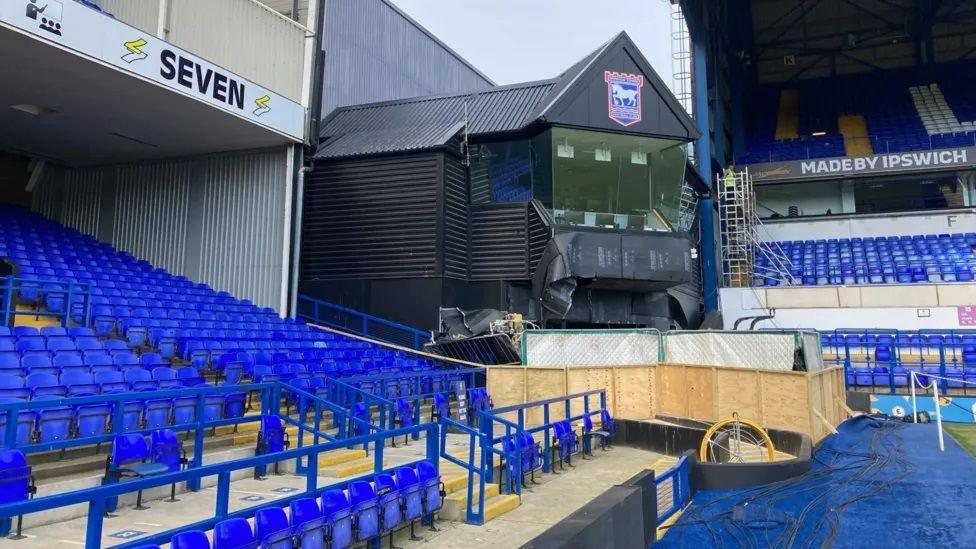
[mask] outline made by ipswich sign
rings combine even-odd
[[[27,34],[149,80],[168,89],[199,100],[299,141],[304,139],[305,109],[300,105],[222,68],[144,32],[72,0],[3,0],[0,4],[0,26],[8,26]]]
[[[752,164],[748,165],[749,171],[756,182],[771,182],[846,177],[926,171],[970,168],[976,165],[976,147],[965,147],[936,150],[883,154],[864,156],[831,158]]]

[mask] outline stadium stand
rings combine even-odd
[[[52,304],[71,302],[70,310],[60,309],[75,324],[83,320],[81,295],[67,295],[71,281],[90,283],[92,326],[0,327],[0,398],[31,400],[137,391],[146,398],[125,405],[124,430],[157,429],[188,422],[193,415],[194,398],[152,399],[152,390],[218,384],[234,385],[244,378],[260,381],[286,381],[306,390],[320,389],[326,376],[337,378],[378,374],[414,375],[443,366],[439,361],[331,332],[317,330],[291,319],[282,319],[271,309],[262,309],[228,294],[171,274],[93,239],[15,206],[0,204],[0,257],[7,257],[19,267],[19,277],[29,289],[32,280],[39,281],[21,301],[27,300],[35,308],[20,315],[50,313]],[[23,428],[18,428],[18,443],[40,442],[103,434],[111,413],[111,405],[25,411]],[[226,394],[218,404],[208,403],[207,415],[213,419],[239,417],[245,413],[245,394]],[[388,397],[408,396],[414,389],[412,383],[386,383]],[[441,380],[421,377],[421,390],[428,394]]]
[[[798,100],[798,137],[790,139],[777,139],[779,105],[782,95],[778,87],[762,88],[750,104],[749,126],[746,130],[746,151],[737,158],[738,163],[751,163],[845,156],[845,141],[840,121],[844,115],[861,115],[865,119],[871,147],[874,153],[918,151],[976,144],[976,105],[969,92],[974,84],[973,63],[969,61],[940,66],[933,75],[925,75],[913,70],[899,70],[846,76],[834,79],[813,79],[797,84]],[[870,93],[851,93],[851,90],[870,90]],[[826,132],[821,136],[813,136],[815,132]]]
[[[976,233],[957,233],[953,234],[939,234],[794,241],[783,241],[775,243],[789,260],[792,277],[795,282],[807,286],[936,282],[973,282],[976,271]],[[755,286],[775,286],[789,283],[789,278],[784,275],[778,279],[774,274],[754,277]],[[758,254],[756,259],[757,271],[775,274],[778,265],[763,254]]]
[[[920,375],[936,375],[944,379],[943,388],[949,392],[969,392],[968,386],[963,382],[976,382],[976,330],[930,330],[908,331],[865,329],[840,329],[821,333],[821,343],[825,362],[846,366],[847,372],[847,383],[849,387],[870,390],[875,389],[905,390],[908,386],[908,374],[913,371]]]

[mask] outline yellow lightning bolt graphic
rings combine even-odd
[[[255,104],[259,107],[253,111],[253,114],[259,116],[271,110],[271,108],[267,105],[271,98],[269,95],[265,95],[265,96],[255,99]]]
[[[123,55],[122,59],[128,63],[131,63],[135,61],[145,59],[148,55],[140,49],[149,43],[144,38],[140,38],[136,40],[123,43],[123,45],[130,53]]]

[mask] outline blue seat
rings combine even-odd
[[[32,474],[32,468],[28,465],[24,454],[18,450],[9,449],[0,451],[0,504],[15,503],[32,499],[36,493],[36,485]],[[18,516],[17,521],[16,534],[8,539],[23,539],[22,532],[22,516]]]
[[[48,408],[41,408],[36,410],[36,418],[38,442],[43,443],[50,443],[64,441],[70,438],[72,422],[74,418],[74,411],[69,407],[57,405],[53,405]],[[60,397],[51,395],[35,396],[33,402],[48,400],[58,401]]]
[[[344,549],[352,546],[353,542],[351,504],[342,490],[328,490],[322,494],[322,519],[329,532],[328,545],[331,549]]]
[[[444,418],[450,419],[450,409],[447,397],[441,393],[435,393],[433,397],[432,412],[432,417],[437,419]]]
[[[372,485],[368,482],[362,481],[352,481],[348,487],[349,501],[354,521],[355,542],[362,542],[372,539],[380,535],[379,512],[379,500]]]
[[[411,521],[411,533],[413,528],[413,522],[421,517],[424,513],[422,486],[419,481],[415,470],[410,467],[397,467],[394,471],[396,482],[399,489],[403,512],[402,517],[404,521]]]
[[[381,531],[384,533],[391,532],[391,543],[392,541],[392,533],[402,521],[402,513],[400,495],[400,491],[393,476],[384,472],[375,476],[374,482],[375,490],[379,499],[380,521]]]
[[[26,387],[31,390],[32,397],[36,398],[40,396],[59,396],[64,397],[67,393],[67,389],[61,384],[55,375],[48,373],[30,373],[26,379]]]
[[[86,404],[77,406],[74,411],[75,419],[75,427],[77,436],[82,438],[102,435],[106,433],[109,420],[111,416],[112,408],[112,404]]]
[[[434,465],[427,461],[421,461],[416,464],[416,471],[418,480],[422,487],[424,513],[427,515],[432,515],[442,507],[442,499],[444,491],[439,474]]]
[[[396,423],[400,428],[409,427],[414,424],[414,419],[412,407],[408,401],[404,398],[400,398],[395,401],[395,419]],[[407,445],[409,440],[409,435],[405,434],[404,437],[404,444]],[[395,442],[391,440],[391,444],[395,447]]]
[[[152,463],[166,465],[166,472],[178,472],[187,466],[188,462],[185,450],[181,441],[173,431],[168,429],[157,429],[150,434],[150,459]],[[175,497],[176,486],[174,482],[171,486],[171,495],[168,501],[173,502],[178,501]]]
[[[280,549],[291,549],[293,545],[292,529],[283,508],[277,507],[266,507],[256,511],[254,521],[255,526],[254,530],[255,536],[261,547]]]
[[[31,394],[31,390],[26,387],[24,378],[14,375],[0,374],[0,398],[9,399],[19,399],[26,400],[30,398]]]
[[[204,531],[196,530],[189,530],[191,531],[180,532],[172,537],[170,545],[171,549],[211,549],[209,539]]]
[[[21,365],[28,374],[45,374],[55,376],[59,373],[57,368],[53,364],[50,356],[41,354],[26,354],[21,360]]]
[[[246,519],[240,518],[232,518],[220,522],[215,525],[213,533],[213,549],[236,549],[252,546],[256,540],[249,524]]]
[[[600,413],[601,417],[602,429],[608,433],[608,444],[614,438],[616,433],[614,419],[607,409],[602,409]]]
[[[326,540],[327,522],[315,498],[301,498],[290,502],[289,507],[293,532],[298,546],[307,549],[322,547]]]
[[[593,438],[599,438],[601,447],[604,452],[607,448],[607,442],[609,438],[609,433],[602,429],[595,431],[591,416],[588,414],[583,417],[583,438],[585,442],[584,445],[584,451],[591,452],[592,448],[590,447],[589,440]]]
[[[124,434],[117,436],[114,440],[111,451],[106,461],[105,483],[112,483],[127,478],[141,478],[163,474],[170,472],[169,464],[153,462],[150,448],[142,434]],[[136,510],[149,508],[142,505],[142,491],[140,490],[137,495]],[[118,503],[114,499],[106,504],[107,511],[113,511]]]
[[[260,429],[258,433],[257,440],[256,455],[260,455],[281,452],[290,447],[289,435],[285,430],[279,417],[275,415],[266,414],[261,416],[260,423]],[[278,463],[275,461],[275,474],[278,474]],[[255,471],[255,478],[259,478],[259,473],[257,469]]]

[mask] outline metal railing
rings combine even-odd
[[[657,527],[662,524],[684,507],[691,497],[691,489],[689,479],[690,464],[687,457],[682,456],[677,464],[659,476],[655,478],[655,484],[657,503]]]
[[[366,337],[376,339],[420,350],[425,342],[430,341],[431,337],[430,332],[418,329],[370,315],[359,311],[303,295],[298,295],[297,316],[316,324],[320,324]]]
[[[507,477],[499,480],[506,493],[513,493],[521,496],[521,480],[524,473],[521,455],[509,455],[504,449],[504,441],[515,435],[520,439],[526,433],[543,432],[541,468],[543,472],[552,472],[553,424],[557,421],[567,420],[571,422],[579,420],[586,416],[597,414],[606,409],[606,389],[598,389],[547,399],[512,405],[479,412],[478,417],[478,425],[481,436],[482,459],[493,465],[494,455],[499,455],[509,466],[500,468],[503,476],[507,468],[511,470]],[[526,427],[526,409],[541,408],[543,417],[541,425]],[[487,481],[493,481],[494,467],[487,467],[485,471]],[[582,405],[582,413],[573,415],[573,400]],[[517,418],[514,422],[504,418],[500,414],[515,413]],[[599,397],[599,407],[591,407],[591,397]],[[552,415],[554,405],[562,407],[562,414]],[[504,434],[500,436],[495,435],[497,425]]]
[[[46,317],[59,319],[62,326],[68,326],[69,320],[73,318],[82,326],[89,326],[91,322],[91,283],[63,279],[8,276],[4,277],[3,284],[0,288],[0,310],[3,316],[1,326],[10,326],[16,316]],[[62,311],[51,311],[17,310],[17,300],[24,298],[25,294],[35,297],[31,301],[49,300],[49,296],[56,296],[63,300]],[[80,297],[81,301],[77,302],[75,297]]]
[[[3,444],[5,448],[11,449],[15,448],[27,454],[94,445],[113,441],[118,434],[135,433],[148,434],[155,429],[124,430],[124,418],[127,402],[143,403],[148,400],[162,400],[195,397],[194,422],[164,426],[176,432],[195,431],[197,448],[201,448],[205,429],[222,426],[242,424],[259,420],[259,416],[255,415],[206,421],[205,416],[207,397],[221,395],[260,392],[261,409],[263,413],[272,413],[278,383],[257,383],[245,385],[226,385],[215,387],[188,387],[138,392],[130,392],[0,403],[0,415],[6,416]],[[111,406],[108,428],[104,434],[46,442],[17,443],[18,419],[22,412],[37,412],[48,409],[64,409],[77,410],[80,406]],[[202,454],[193,456],[192,463],[199,465],[202,461]]]
[[[382,431],[345,440],[322,443],[279,452],[190,468],[182,471],[41,497],[31,500],[0,505],[0,518],[5,519],[25,514],[42,512],[67,506],[88,503],[85,547],[100,548],[106,506],[109,500],[130,493],[183,482],[199,486],[204,478],[217,476],[214,511],[211,517],[174,529],[152,534],[131,542],[114,546],[119,549],[155,544],[167,544],[174,534],[190,529],[210,530],[219,522],[233,518],[251,518],[260,508],[281,507],[296,499],[319,496],[327,490],[345,487],[348,481],[323,487],[318,487],[318,457],[321,453],[345,448],[350,445],[373,444],[377,449],[375,456],[376,467],[374,473],[391,472],[393,468],[387,469],[382,468],[385,440],[416,433],[424,433],[428,440],[426,458],[439,471],[437,446],[438,438],[438,425],[431,423],[389,431]],[[277,462],[304,458],[308,464],[305,471],[306,491],[278,499],[271,502],[233,512],[229,511],[231,477],[233,472],[265,467]],[[412,466],[422,460],[397,465]]]
[[[847,388],[882,390],[892,393],[907,392],[909,372],[914,371],[918,374],[940,376],[940,390],[946,393],[951,389],[960,389],[965,393],[970,392],[963,382],[967,375],[976,380],[976,330],[922,330],[906,331],[894,330],[838,329],[831,332],[821,332],[821,336],[827,336],[829,343],[822,343],[824,364],[844,366]],[[886,355],[878,359],[879,350]]]

